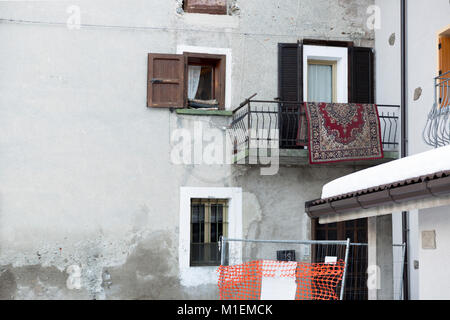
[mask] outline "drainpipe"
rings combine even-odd
[[[401,0],[401,120],[402,118],[401,127],[401,134],[402,138],[401,145],[401,156],[402,158],[407,156],[407,105],[407,58],[406,54],[407,48],[407,13],[406,0]],[[409,300],[409,260],[408,256],[409,246],[409,223],[408,218],[409,214],[406,211],[402,213],[402,239],[406,246],[405,259],[405,265],[403,275],[403,294],[404,300]]]

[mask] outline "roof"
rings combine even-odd
[[[321,199],[325,199],[362,190],[374,188],[419,177],[450,170],[450,145],[420,153],[359,171],[342,177],[328,183],[323,187]]]
[[[337,179],[324,186],[322,194],[330,196],[308,202],[305,205],[307,214],[311,217],[318,217],[340,213],[344,213],[391,204],[450,194],[450,162],[446,163],[450,156],[450,146],[447,146],[367,169]],[[337,190],[343,191],[349,190],[351,191],[338,193]],[[386,183],[376,184],[381,181]]]

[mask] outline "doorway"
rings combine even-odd
[[[344,300],[368,300],[367,276],[368,258],[368,245],[351,245],[349,253],[349,263],[347,272],[344,296]],[[328,224],[319,224],[317,219],[312,219],[312,240],[345,240],[350,239],[351,243],[363,244],[367,244],[368,240],[368,218]],[[314,262],[321,262],[326,257],[318,255],[314,257]]]

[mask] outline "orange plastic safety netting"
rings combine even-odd
[[[220,266],[218,270],[219,276],[218,284],[220,293],[220,299],[225,300],[318,300],[339,300],[337,290],[343,276],[345,263],[342,259],[333,264],[273,261],[269,260],[259,260],[231,266]]]

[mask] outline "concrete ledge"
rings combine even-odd
[[[306,149],[279,149],[279,164],[282,166],[325,166],[340,167],[359,166],[363,167],[372,166],[398,159],[399,155],[397,151],[384,151],[384,159],[358,161],[340,162],[328,164],[311,165],[309,162],[309,151]],[[249,149],[242,150],[233,156],[233,164],[242,165],[253,164],[258,165],[262,159],[262,163],[266,163],[270,159],[267,157],[261,157],[258,153],[258,149],[251,148]]]
[[[227,110],[211,110],[191,109],[176,109],[176,113],[178,114],[185,115],[193,115],[212,116],[232,116],[234,112]]]

